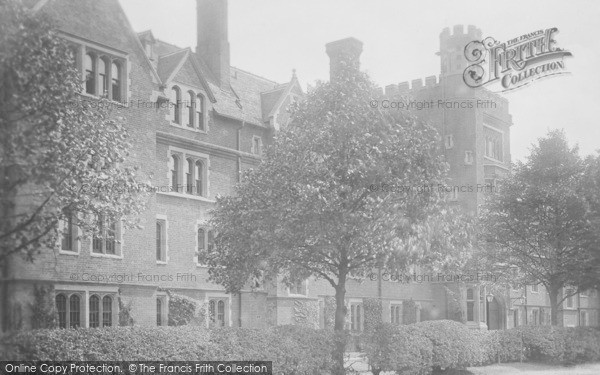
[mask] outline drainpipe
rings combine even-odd
[[[241,132],[245,124],[245,120],[241,120],[241,125],[237,131],[237,138],[236,147],[238,152],[241,151]],[[239,308],[238,317],[238,327],[242,327],[242,291],[238,295],[238,304]],[[241,182],[241,175],[242,169],[241,157],[238,153],[237,160],[237,183]]]

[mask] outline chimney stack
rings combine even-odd
[[[214,76],[217,80],[217,84],[223,89],[229,89],[230,77],[230,49],[228,39],[228,23],[227,0],[197,0],[197,45],[196,52],[207,64]]]
[[[357,39],[352,37],[344,39],[332,42],[326,44],[326,52],[330,59],[330,80],[333,81],[338,74],[342,67],[343,62],[349,64],[352,69],[360,70],[360,54],[362,53],[363,43]]]

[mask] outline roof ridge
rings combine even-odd
[[[280,83],[265,77],[248,71],[234,66],[231,66],[231,68],[253,76],[264,80],[275,85],[280,85]]]

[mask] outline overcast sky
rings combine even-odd
[[[365,44],[360,66],[381,86],[439,74],[439,34],[443,28],[457,24],[472,24],[482,29],[484,37],[491,36],[500,41],[505,41],[536,30],[556,27],[560,30],[556,37],[557,45],[572,52],[574,57],[566,59],[566,67],[571,74],[541,80],[521,89],[503,94],[509,101],[514,124],[511,129],[511,153],[514,161],[527,156],[530,145],[550,129],[564,128],[571,143],[578,143],[583,155],[590,154],[600,149],[600,123],[598,116],[600,105],[600,35],[597,31],[600,20],[600,0],[565,1],[529,0],[484,1],[480,0],[441,1],[351,0],[229,0],[229,35],[232,65],[279,82],[288,82],[294,68],[303,86],[328,79],[329,67],[324,44],[353,35]],[[151,29],[157,38],[183,47],[196,47],[196,0],[119,0],[136,32]]]

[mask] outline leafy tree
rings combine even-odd
[[[54,30],[49,19],[28,10],[18,1],[9,0],[0,2],[0,265],[5,276],[10,272],[9,258],[20,256],[31,261],[40,251],[56,248],[60,220],[77,213],[76,224],[86,232],[95,227],[98,215],[111,219],[119,219],[138,213],[143,208],[142,193],[147,190],[147,185],[137,182],[136,169],[125,165],[129,149],[128,134],[121,121],[103,108],[104,101],[82,100],[80,93],[82,84],[79,73],[75,67],[72,49]],[[134,225],[134,221],[126,220],[125,225]],[[8,308],[7,300],[0,304]]]
[[[482,211],[482,236],[487,258],[501,273],[516,275],[515,282],[522,285],[542,283],[549,293],[551,305],[551,320],[553,325],[558,325],[561,302],[570,295],[561,291],[566,287],[574,287],[573,292],[585,290],[593,285],[591,274],[598,275],[598,267],[592,267],[593,252],[598,250],[599,217],[598,204],[598,190],[591,189],[591,181],[598,182],[598,163],[592,163],[593,158],[586,162],[579,156],[578,147],[569,147],[563,131],[551,131],[546,137],[539,139],[539,143],[533,147],[530,155],[525,163],[517,163],[511,176],[502,181],[497,192],[489,196]]]
[[[287,283],[311,277],[325,279],[334,288],[336,301],[335,330],[342,333],[347,312],[344,306],[347,277],[363,277],[377,266],[399,272],[423,257],[444,250],[462,234],[446,231],[447,236],[434,236],[442,226],[441,222],[425,225],[427,221],[440,213],[438,184],[443,184],[446,165],[437,149],[438,137],[434,129],[403,112],[384,113],[369,106],[374,87],[367,77],[348,63],[330,83],[319,83],[295,109],[291,123],[276,136],[263,161],[256,169],[249,171],[235,190],[236,196],[218,198],[211,223],[218,234],[215,251],[207,259],[212,280],[225,286],[229,292],[237,292],[251,279],[263,275],[280,275]],[[344,340],[339,340],[335,352],[338,373],[343,371]],[[413,187],[408,192],[402,187]]]

